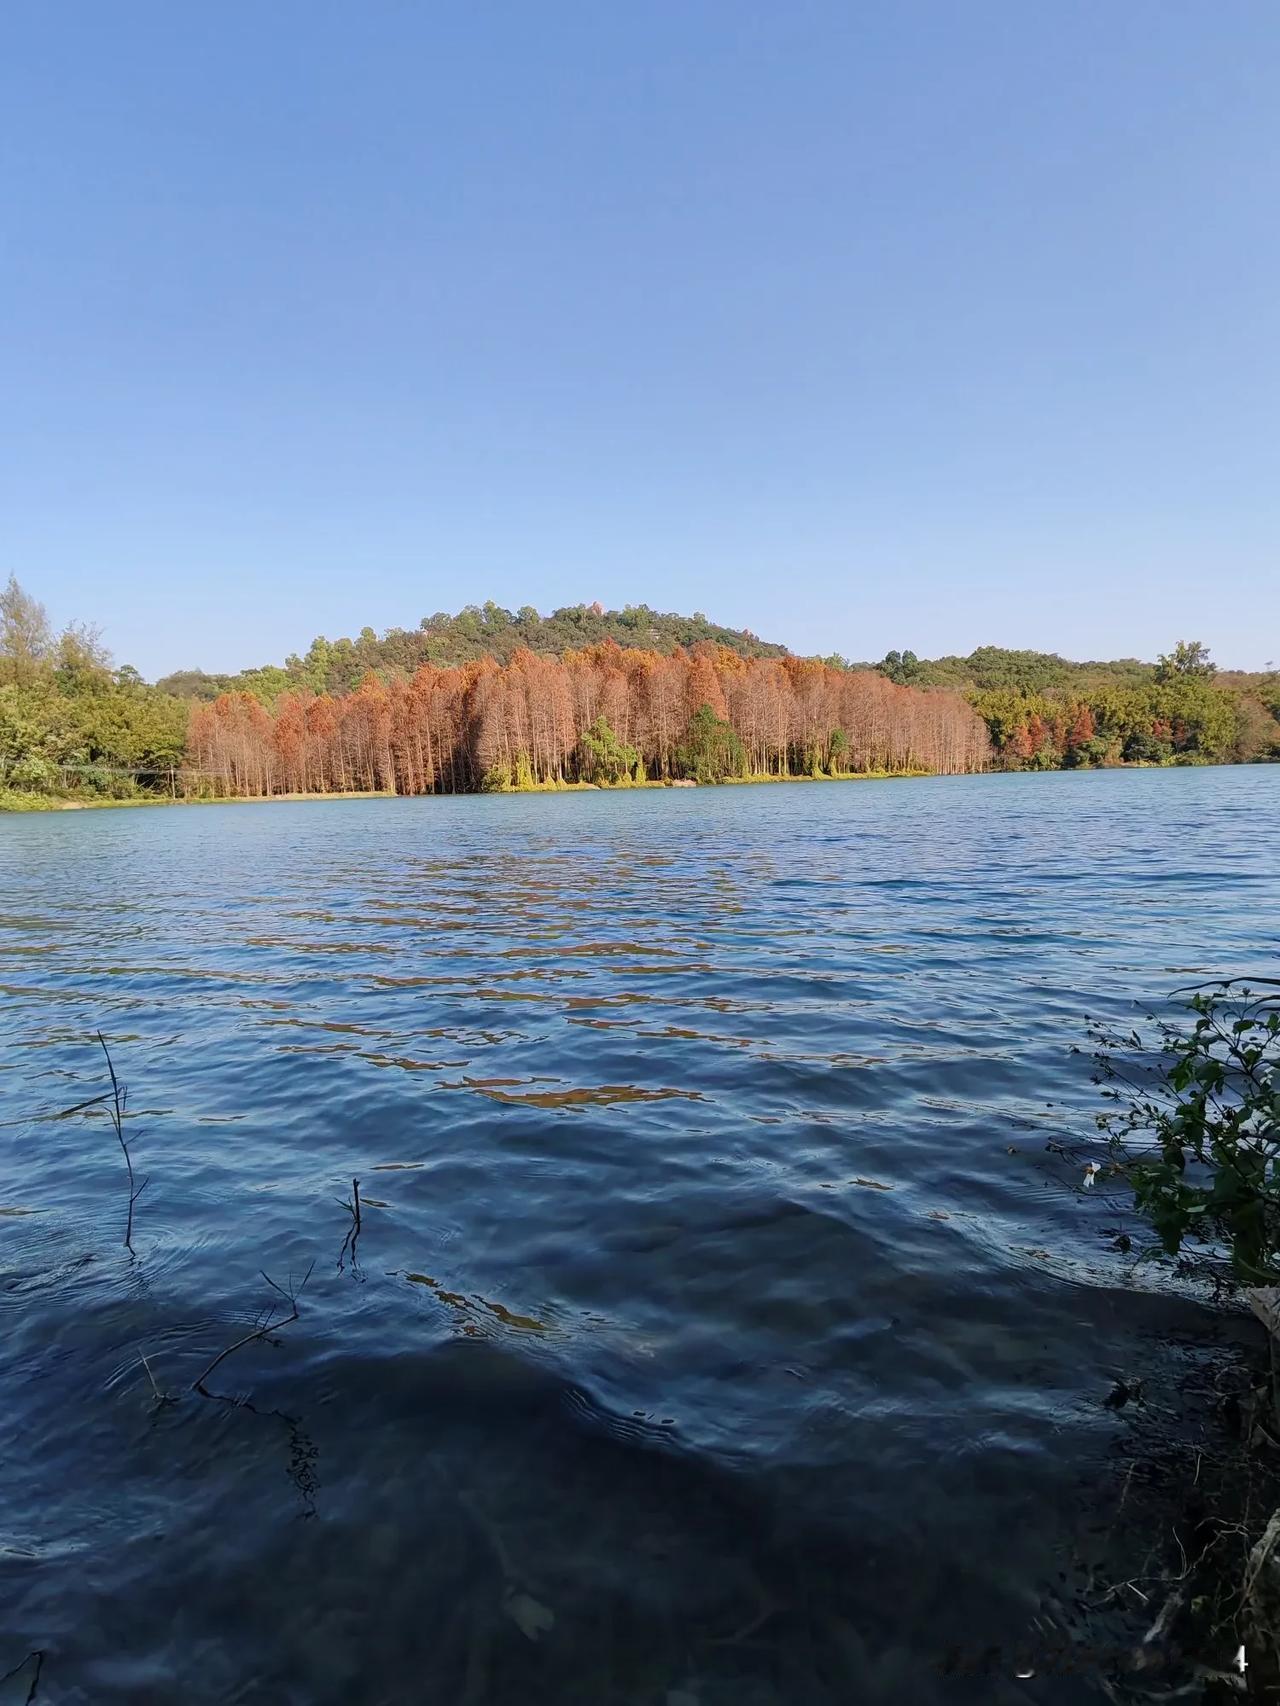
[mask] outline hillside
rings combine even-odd
[[[367,675],[410,674],[424,662],[439,668],[463,666],[490,656],[505,665],[521,647],[543,656],[558,657],[607,642],[664,656],[709,643],[750,659],[790,656],[787,646],[717,624],[702,614],[659,613],[644,604],[606,611],[598,604],[563,607],[544,617],[529,605],[513,612],[490,602],[423,618],[416,629],[391,628],[380,636],[366,626],[355,639],[316,637],[304,654],[234,673],[212,673],[197,669],[176,670],[157,681],[156,688],[179,698],[211,701],[227,691],[248,692],[268,704],[286,690],[302,687],[338,696],[354,690]],[[1134,658],[1076,661],[1041,651],[982,646],[968,654],[923,658],[910,651],[892,651],[878,661],[852,662],[835,654],[823,660],[832,667],[878,671],[900,685],[946,688],[963,693],[1083,694],[1103,688],[1148,686],[1159,678],[1160,664]],[[1209,667],[1218,686],[1249,696],[1280,714],[1280,671],[1245,672]]]
[[[303,656],[291,655],[283,666],[268,665],[231,676],[192,670],[176,671],[156,683],[159,689],[183,698],[211,701],[226,691],[247,691],[269,703],[284,690],[301,686],[336,695],[352,691],[369,673],[412,672],[424,663],[440,668],[465,665],[490,656],[505,664],[522,646],[539,655],[558,657],[605,642],[667,655],[705,643],[721,646],[747,659],[783,657],[787,648],[761,641],[753,634],[716,625],[699,612],[691,616],[655,612],[644,604],[607,612],[598,604],[563,607],[544,617],[529,605],[514,613],[489,601],[484,606],[468,605],[455,616],[443,612],[424,618],[416,629],[391,628],[380,638],[367,626],[356,639],[317,637]]]

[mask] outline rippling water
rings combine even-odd
[[[1095,1102],[1079,1043],[1086,1012],[1122,1016],[1192,977],[1274,963],[1280,907],[1280,771],[1236,768],[532,797],[253,805],[0,818],[0,1393],[0,1671],[45,1649],[40,1698],[58,1702],[653,1702],[662,1705],[1084,1698],[1081,1679],[944,1676],[948,1650],[1019,1646],[1061,1603],[1121,1419],[1099,1405],[1113,1378],[1162,1342],[1212,1339],[1213,1317],[1110,1250],[1105,1215],[1046,1141],[1086,1132]],[[58,1117],[106,1088],[99,1028],[130,1091],[127,1124],[144,1190],[129,1255],[123,1161],[101,1107]],[[295,1321],[223,1361],[203,1397],[189,1385],[218,1352],[247,1334],[314,1263]],[[364,1204],[355,1262],[342,1249],[353,1176]]]

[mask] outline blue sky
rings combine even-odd
[[[279,658],[315,636],[404,624],[466,603],[638,602],[706,614],[809,652],[964,651],[986,641],[1096,656],[1153,655],[1181,635],[1204,638],[1221,662],[1253,667],[1280,656],[1280,16],[1275,0],[950,0],[457,4],[305,0],[5,2],[0,22],[0,562],[62,618],[97,620],[117,656],[152,675],[183,664],[225,669]]]

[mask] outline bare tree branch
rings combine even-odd
[[[278,1316],[272,1311],[251,1331],[220,1352],[206,1367],[193,1383],[191,1389],[211,1398],[224,1398],[219,1394],[209,1391],[205,1383],[213,1372],[228,1358],[251,1343],[266,1339],[270,1334],[299,1318],[298,1296],[305,1287],[314,1268],[314,1260],[297,1287],[284,1288],[264,1273],[263,1277],[272,1288],[277,1291],[289,1306],[289,1313]]]
[[[97,1037],[106,1060],[112,1086],[110,1097],[104,1095],[80,1106],[87,1107],[110,1100],[109,1115],[125,1160],[128,1174],[129,1196],[124,1245],[133,1254],[132,1235],[134,1206],[149,1182],[149,1177],[135,1188],[135,1176],[128,1144],[123,1133],[123,1118],[127,1101],[127,1091],[119,1082],[105,1039],[99,1030]]]

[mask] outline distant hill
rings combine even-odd
[[[1054,653],[983,646],[965,656],[948,655],[934,659],[920,658],[910,651],[892,651],[877,662],[849,663],[851,669],[875,669],[901,684],[946,687],[959,691],[982,692],[1005,690],[1032,694],[1060,690],[1079,692],[1107,686],[1130,686],[1153,681],[1169,672],[1169,666],[1133,658],[1075,661]],[[1246,672],[1210,664],[1206,662],[1193,672],[1211,676],[1222,686],[1255,694],[1269,704],[1280,703],[1280,670]]]
[[[159,689],[184,699],[212,700],[226,691],[247,691],[268,702],[283,691],[300,686],[337,695],[353,690],[369,674],[411,673],[424,662],[440,667],[464,665],[490,655],[505,664],[521,646],[543,655],[559,656],[607,641],[664,655],[710,642],[750,659],[789,656],[787,646],[711,622],[704,614],[661,613],[642,605],[607,611],[598,604],[563,607],[544,617],[529,605],[513,612],[491,602],[467,606],[455,615],[442,612],[423,618],[416,629],[391,628],[380,636],[366,626],[357,638],[315,639],[305,654],[230,675],[193,669],[174,671],[155,683]],[[920,658],[910,651],[892,651],[879,661],[852,662],[836,654],[822,660],[833,666],[876,670],[903,685],[944,687],[976,693],[1000,690],[1035,693],[1148,682],[1156,677],[1158,664],[1137,659],[1073,661],[1054,653],[982,645],[967,655]],[[1271,704],[1280,688],[1280,671],[1243,672],[1218,670],[1221,684],[1254,693]]]
[[[754,634],[717,625],[698,612],[691,616],[656,612],[644,604],[606,612],[599,603],[561,608],[544,617],[529,605],[514,613],[490,601],[482,606],[468,605],[456,615],[441,612],[423,619],[416,630],[393,628],[380,637],[366,627],[356,639],[315,639],[304,656],[290,655],[284,666],[268,665],[231,675],[180,669],[155,683],[159,689],[186,699],[213,700],[226,691],[245,690],[269,702],[286,689],[303,685],[337,695],[353,690],[369,673],[412,672],[425,662],[441,667],[464,665],[489,655],[505,663],[521,646],[543,655],[558,656],[611,640],[622,646],[667,654],[703,643],[720,645],[746,658],[783,657],[788,648],[759,640]]]
[[[911,651],[891,652],[879,662],[854,666],[877,669],[902,683],[925,686],[944,686],[960,690],[987,691],[1005,689],[1032,693],[1110,683],[1133,683],[1153,679],[1158,665],[1133,658],[1104,661],[1071,661],[1057,654],[982,645],[966,656],[948,655],[933,659],[918,658]]]

